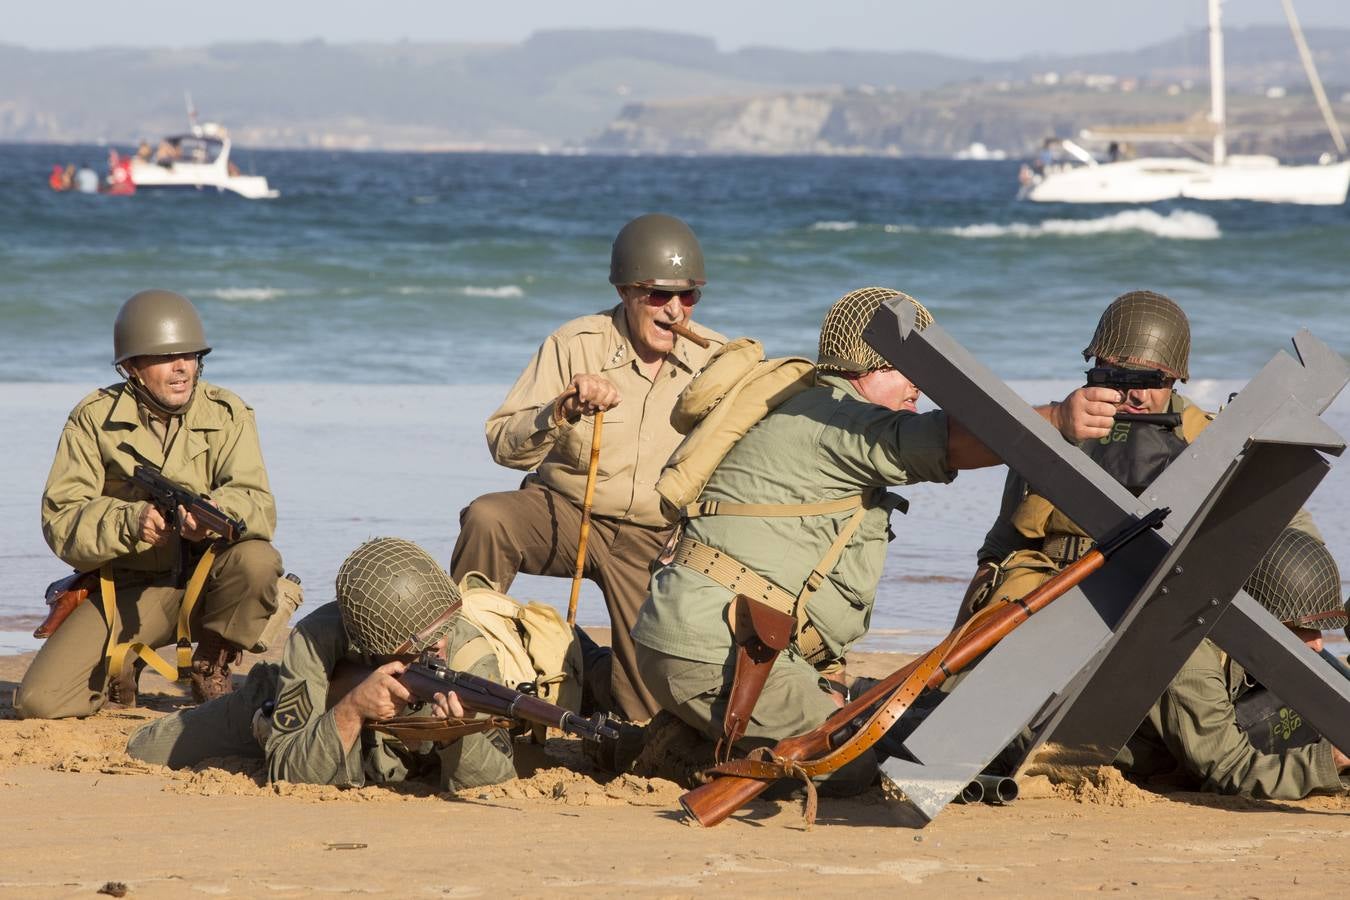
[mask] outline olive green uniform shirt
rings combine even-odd
[[[954,477],[947,464],[947,420],[944,412],[895,412],[865,401],[846,378],[824,374],[815,386],[791,398],[754,426],[730,451],[710,479],[699,499],[737,503],[800,504],[840,499],[887,486],[925,481],[948,482]],[[725,552],[795,596],[852,513],[798,517],[709,516],[689,520],[686,535]],[[733,643],[725,615],[731,592],[694,569],[670,564],[658,570],[632,635],[640,644],[673,656],[721,665],[729,658]],[[905,502],[894,496],[867,512],[836,566],[809,602],[807,613],[836,657],[867,631],[886,553],[890,512]]]
[[[357,654],[351,652],[335,601],[315,610],[297,625],[287,642],[276,675],[275,705],[270,733],[264,741],[268,780],[350,786],[401,781],[411,779],[431,780],[447,791],[502,782],[515,777],[511,740],[499,729],[468,736],[444,746],[427,743],[412,746],[364,727],[352,749],[344,752],[332,709],[328,708],[330,675],[340,661],[362,662]],[[453,659],[458,649],[482,634],[462,616],[458,618],[447,639],[447,657]],[[501,676],[495,656],[488,652],[464,668],[467,672],[497,682]]]
[[[224,512],[245,522],[245,538],[271,540],[276,524],[275,507],[262,457],[253,410],[234,393],[203,381],[197,384],[190,405],[165,446],[163,432],[157,434],[140,412],[134,395],[124,382],[105,387],[84,398],[72,411],[61,434],[40,507],[43,533],[54,554],[79,571],[90,570],[110,562],[117,571],[167,573],[174,569],[180,549],[178,540],[157,547],[140,540],[138,523],[149,495],[130,479],[136,466],[144,463],[161,470],[165,477],[192,491],[207,494]]]
[[[679,338],[653,380],[643,372],[630,337],[622,303],[612,310],[571,320],[548,337],[516,382],[501,407],[486,420],[486,436],[493,458],[500,466],[537,471],[540,482],[582,506],[594,425],[593,417],[582,417],[575,423],[555,423],[553,403],[577,374],[600,374],[613,383],[622,397],[619,405],[605,412],[592,513],[645,526],[666,527],[655,486],[664,465],[683,438],[669,420],[678,396],[726,339],[694,322],[688,327],[713,343],[708,350]]]
[[[1315,792],[1340,791],[1343,785],[1333,762],[1332,745],[1325,739],[1276,754],[1261,753],[1238,727],[1234,702],[1251,686],[1242,667],[1206,638],[1193,653],[1116,759],[1116,765],[1129,773],[1146,777],[1180,772],[1202,790],[1225,794],[1242,794],[1263,799],[1298,799]]]

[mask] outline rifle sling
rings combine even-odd
[[[388,719],[369,722],[367,727],[393,737],[410,746],[425,742],[449,743],[470,735],[494,729],[510,729],[511,720],[498,716],[437,718],[424,716],[401,716]]]
[[[707,770],[707,775],[727,775],[773,781],[782,778],[799,778],[805,783],[807,792],[805,814],[808,825],[814,822],[816,806],[815,787],[811,779],[834,771],[851,762],[876,743],[900,718],[940,669],[949,653],[974,626],[983,622],[991,612],[1004,604],[997,604],[986,608],[953,631],[939,644],[925,654],[911,672],[883,701],[876,705],[865,723],[838,747],[820,756],[806,760],[798,760],[774,755],[772,748],[765,747],[756,749],[747,758],[725,761]]]

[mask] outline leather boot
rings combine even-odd
[[[192,696],[200,704],[232,692],[231,664],[237,664],[242,656],[242,650],[213,632],[204,631],[193,654],[190,678]]]
[[[135,708],[137,704],[139,677],[147,664],[142,660],[137,658],[133,660],[130,672],[123,672],[109,679],[107,695],[108,699],[103,708],[112,709]]]

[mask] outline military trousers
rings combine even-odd
[[[815,729],[839,709],[828,683],[811,665],[795,655],[781,655],[775,661],[752,714],[745,735],[735,746],[742,754]],[[723,664],[691,660],[663,653],[639,643],[636,647],[638,665],[646,686],[662,707],[714,742],[722,738],[724,717],[734,675],[734,657]],[[870,748],[859,757],[834,772],[815,779],[823,794],[846,796],[865,791],[877,778],[878,758]]]
[[[97,590],[47,639],[27,671],[15,696],[15,709],[22,718],[59,718],[88,716],[98,711],[106,701],[109,676],[106,657],[109,628]],[[217,554],[191,618],[192,635],[198,639],[203,631],[213,632],[238,647],[253,651],[277,603],[277,583],[283,571],[280,555],[267,540],[244,540],[226,547]],[[178,617],[184,593],[167,574],[116,572],[116,614],[113,626],[116,642],[140,642],[155,648],[176,643]]]
[[[461,530],[452,555],[451,575],[458,582],[470,571],[480,571],[506,593],[517,573],[571,578],[574,574],[582,510],[560,494],[530,479],[518,490],[481,495],[460,513]],[[611,622],[612,661],[609,682],[610,698],[597,697],[601,708],[615,708],[631,721],[644,723],[661,708],[640,679],[631,634],[638,612],[648,596],[651,566],[673,529],[648,527],[592,515],[583,576],[597,584],[602,591]]]

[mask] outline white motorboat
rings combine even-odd
[[[1284,165],[1272,156],[1228,155],[1226,146],[1223,53],[1220,8],[1222,0],[1209,0],[1211,85],[1211,110],[1208,122],[1198,128],[1191,124],[1162,129],[1155,126],[1087,130],[1082,134],[1086,140],[1145,143],[1162,141],[1191,148],[1200,137],[1211,141],[1212,151],[1207,160],[1187,157],[1150,157],[1100,162],[1072,140],[1050,141],[1036,167],[1022,167],[1022,197],[1037,202],[1089,203],[1147,203],[1176,198],[1203,200],[1239,200],[1316,205],[1343,205],[1350,190],[1350,160],[1338,160],[1325,153],[1320,164]],[[1307,75],[1340,156],[1346,155],[1346,146],[1314,67],[1290,0],[1282,0]],[[1051,142],[1070,158],[1060,162],[1050,158]]]
[[[278,197],[280,192],[271,188],[264,176],[243,174],[229,161],[232,144],[226,129],[215,123],[196,124],[195,116],[190,116],[192,121],[190,133],[165,136],[156,152],[147,158],[137,155],[130,161],[130,176],[137,190],[158,189],[192,189],[234,193],[248,199],[268,199]]]

